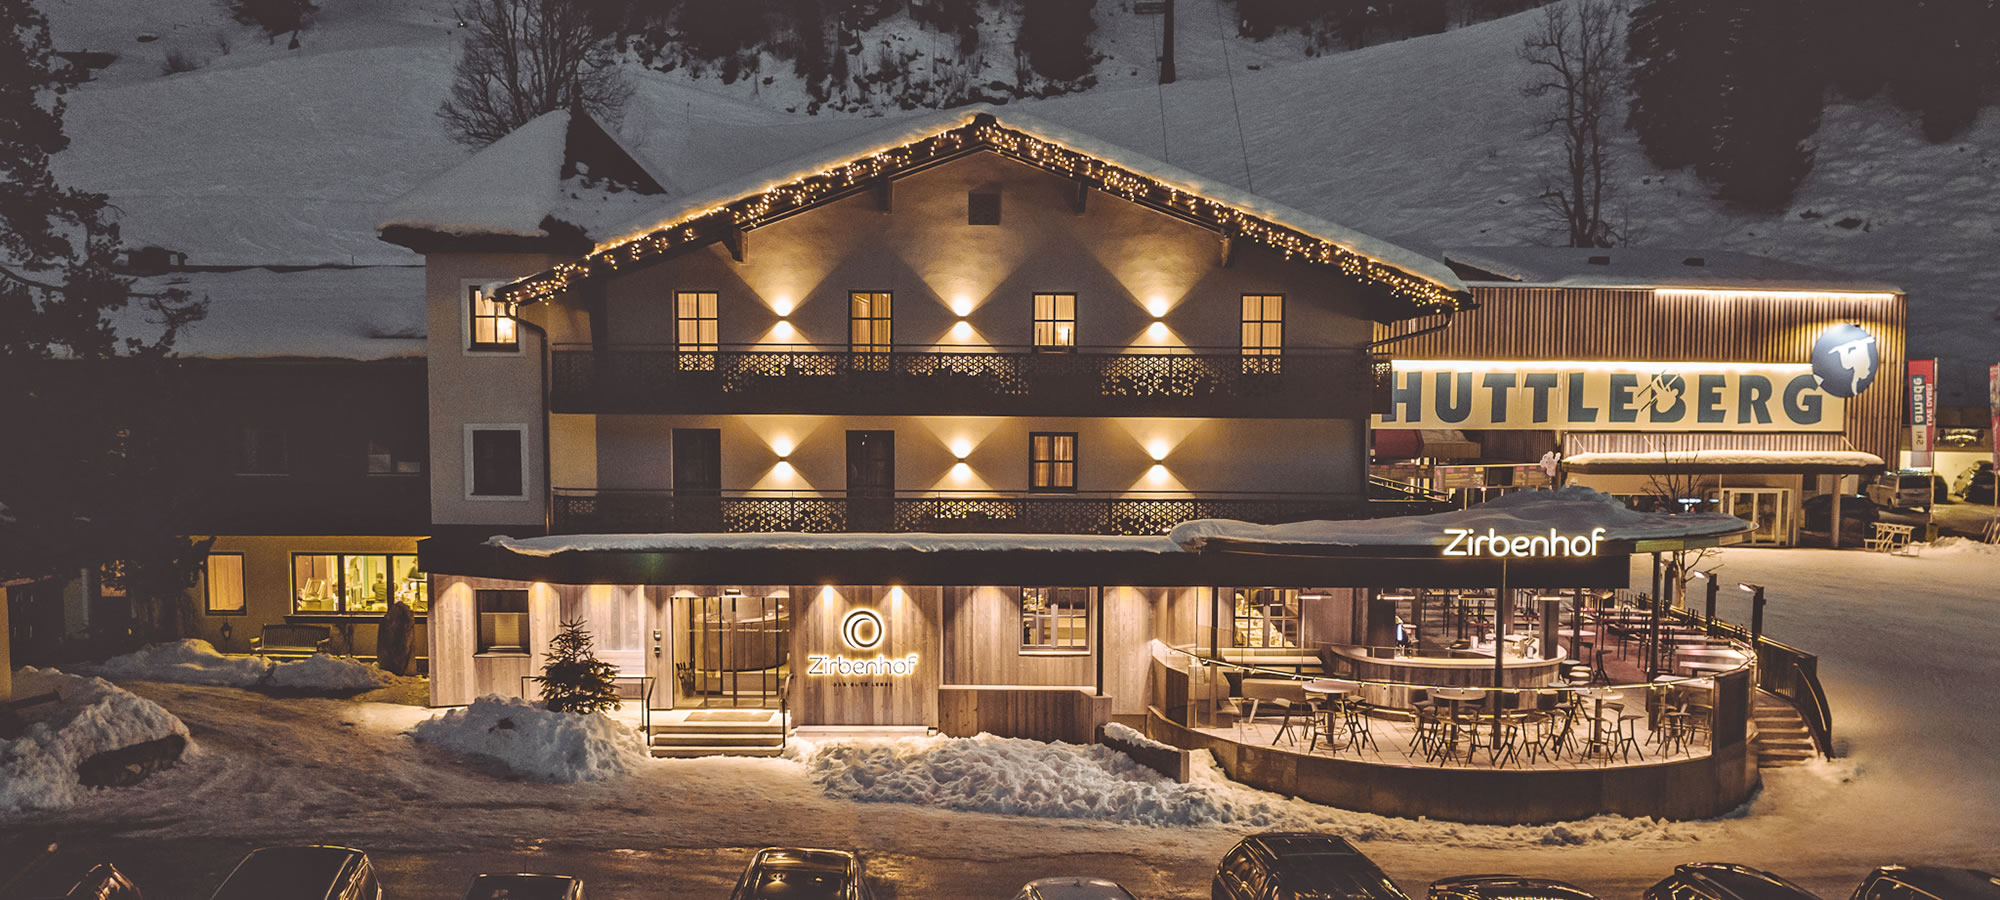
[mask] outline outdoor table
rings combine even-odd
[[[1308,696],[1322,696],[1337,701],[1358,689],[1359,685],[1355,682],[1343,680],[1322,678],[1308,681],[1301,686]],[[1336,743],[1333,737],[1333,717],[1337,711],[1335,706],[1329,705],[1323,712],[1325,723],[1320,729],[1320,735],[1326,742],[1330,749],[1340,749],[1345,743]]]
[[[1485,696],[1487,691],[1477,688],[1435,688],[1430,691],[1432,696],[1447,700],[1452,703],[1452,716],[1450,726],[1451,736],[1448,743],[1454,747],[1460,730],[1459,718],[1460,704],[1464,701],[1482,700]],[[1468,746],[1468,764],[1472,759],[1472,753]]]
[[[1681,667],[1686,669],[1698,675],[1702,673],[1719,673],[1729,671],[1739,667],[1740,663],[1711,662],[1701,661],[1689,661],[1681,663]]]
[[[1579,692],[1581,696],[1593,700],[1594,703],[1589,736],[1586,740],[1584,755],[1588,757],[1592,749],[1605,743],[1601,739],[1602,712],[1605,701],[1623,698],[1623,692],[1607,688],[1592,688]]]

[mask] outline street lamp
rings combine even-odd
[[[1753,651],[1757,648],[1761,635],[1763,613],[1766,600],[1764,586],[1747,583],[1739,583],[1739,589],[1752,594],[1752,605],[1751,643]]]
[[[1706,589],[1706,597],[1705,612],[1707,631],[1711,636],[1716,633],[1715,623],[1718,594],[1720,583],[1719,579],[1710,572],[1695,571],[1693,576],[1704,580]]]

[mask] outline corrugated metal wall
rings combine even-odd
[[[1875,384],[1847,405],[1846,436],[1856,449],[1875,454],[1894,464],[1901,444],[1905,401],[1905,298],[1804,294],[1731,296],[1624,289],[1559,289],[1473,286],[1472,293],[1480,308],[1457,314],[1445,329],[1388,345],[1383,352],[1397,359],[1466,360],[1686,361],[1808,363],[1813,341],[1825,326],[1845,321],[1858,324],[1878,338],[1881,361]],[[1437,324],[1433,318],[1375,326],[1377,341]]]

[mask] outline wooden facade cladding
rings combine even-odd
[[[1384,349],[1398,359],[1433,360],[1661,361],[1763,363],[1809,363],[1813,341],[1824,328],[1837,323],[1856,323],[1878,339],[1880,362],[1874,385],[1847,403],[1846,436],[1856,449],[1894,461],[1901,441],[1905,392],[1906,299],[1901,295],[1891,297],[1802,293],[1720,297],[1712,294],[1638,289],[1570,289],[1473,285],[1477,309],[1456,314],[1441,330],[1402,338],[1436,322],[1420,320],[1374,325],[1376,341],[1394,340]]]

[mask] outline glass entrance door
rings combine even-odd
[[[1733,488],[1722,490],[1723,508],[1728,514],[1752,523],[1754,528],[1746,540],[1753,544],[1789,544],[1789,490],[1778,488]]]
[[[676,705],[731,708],[777,708],[789,670],[789,606],[787,598],[728,595],[713,597],[675,597],[675,616],[681,632],[676,667]]]

